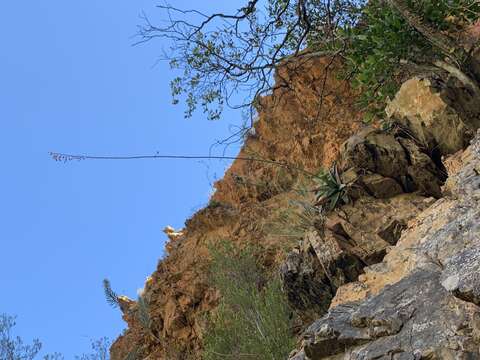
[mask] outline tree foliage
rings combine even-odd
[[[210,119],[218,119],[226,105],[236,108],[253,109],[257,98],[273,89],[273,73],[279,64],[295,58],[295,63],[301,64],[301,59],[319,55],[329,55],[345,59],[347,76],[360,91],[362,108],[369,110],[370,118],[382,111],[385,102],[398,88],[399,82],[406,73],[419,70],[446,71],[460,79],[480,94],[478,87],[471,78],[467,64],[469,55],[450,35],[479,19],[480,3],[476,0],[312,0],[251,0],[238,10],[231,13],[206,14],[196,10],[182,10],[169,5],[158,6],[168,15],[167,26],[156,26],[145,16],[145,24],[139,28],[139,44],[159,38],[169,41],[170,47],[162,57],[181,73],[171,81],[171,87],[175,104],[182,98],[186,103],[186,116],[190,117],[197,108],[201,108]]]
[[[480,14],[480,3],[475,0],[449,0],[395,1],[396,6],[389,6],[383,0],[371,0],[362,13],[361,25],[340,29],[349,43],[344,53],[347,63],[348,73],[352,78],[352,84],[361,91],[360,103],[362,108],[367,110],[368,120],[382,113],[386,100],[393,97],[399,86],[399,82],[407,75],[420,71],[439,71],[443,70],[439,62],[448,57],[462,71],[469,71],[463,67],[465,59],[454,58],[454,53],[460,51],[446,34],[452,34],[477,20]]]
[[[339,27],[353,24],[357,21],[362,2],[358,0],[253,0],[246,2],[245,6],[232,13],[205,14],[197,10],[182,10],[169,5],[158,6],[165,11],[169,19],[166,26],[156,26],[145,16],[145,24],[139,28],[140,43],[159,38],[169,41],[171,46],[161,57],[170,62],[171,67],[180,71],[180,75],[173,79],[171,86],[174,103],[178,103],[180,97],[186,101],[186,116],[190,117],[199,106],[208,115],[208,119],[218,119],[225,106],[251,109],[257,97],[272,90],[273,73],[278,64],[290,56],[303,57],[309,55],[302,52],[310,41],[326,43],[335,38]],[[246,94],[246,98],[239,94]]]

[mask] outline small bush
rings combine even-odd
[[[251,248],[239,251],[230,244],[224,242],[222,246],[211,249],[212,258],[211,273],[212,285],[219,289],[222,295],[221,301],[214,314],[210,316],[210,327],[204,340],[204,359],[209,360],[230,358],[235,359],[241,359],[276,360],[285,359],[294,347],[295,342],[291,329],[290,311],[283,293],[278,279],[267,279],[256,261]]]

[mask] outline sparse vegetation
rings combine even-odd
[[[207,207],[211,209],[219,208],[225,205],[221,202],[213,199],[210,199],[208,203]]]
[[[146,301],[143,296],[139,296],[137,301],[138,309],[137,319],[142,325],[145,329],[150,329],[152,324],[151,323],[151,318],[150,318],[148,305]]]
[[[148,303],[143,294],[138,296],[137,303],[137,308],[135,314],[137,320],[140,324],[147,332],[151,337],[157,341],[159,341],[158,337],[154,333],[152,329],[152,322],[150,316]],[[103,285],[104,291],[107,303],[111,306],[115,308],[119,307],[119,297],[117,293],[112,289],[110,281],[107,279],[103,279]],[[139,352],[135,350],[130,353],[129,356],[134,356],[134,353]]]
[[[287,205],[278,210],[278,215],[272,221],[268,223],[268,233],[273,236],[285,237],[291,240],[289,241],[282,242],[288,250],[290,249],[295,240],[299,240],[303,238],[306,231],[316,226],[317,222],[321,216],[321,208],[316,206],[312,205],[309,199],[304,199],[300,200],[289,200]]]
[[[140,351],[139,348],[134,348],[133,350],[128,353],[124,360],[137,360],[139,359],[139,355]]]
[[[246,358],[262,360],[269,359],[276,360],[285,359],[293,347],[295,342],[291,329],[290,311],[278,279],[269,279],[263,273],[254,256],[252,248],[238,249],[228,242],[224,242],[211,249],[212,258],[211,273],[212,284],[221,292],[222,298],[218,308],[209,318],[211,325],[205,337],[204,346],[204,358],[208,360],[229,358],[240,359]]]
[[[160,340],[154,332],[152,327],[153,325],[150,315],[150,311],[148,302],[143,295],[138,297],[137,304],[137,310],[136,317],[139,322],[146,331],[155,341],[160,342]]]

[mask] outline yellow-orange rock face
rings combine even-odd
[[[216,307],[220,294],[208,285],[208,245],[224,238],[239,244],[255,243],[263,248],[260,258],[267,267],[274,270],[283,258],[284,249],[290,246],[288,237],[276,236],[267,230],[278,216],[278,209],[297,196],[291,187],[298,180],[299,172],[290,169],[258,162],[236,160],[223,178],[216,185],[216,191],[210,205],[200,211],[187,221],[181,237],[168,245],[169,255],[162,260],[146,285],[144,295],[149,304],[149,311],[152,322],[151,332],[145,329],[125,314],[130,326],[123,335],[118,338],[111,348],[111,360],[122,360],[132,351],[139,351],[145,359],[200,359],[202,345],[202,336],[205,326],[205,314]],[[337,157],[340,145],[359,128],[362,116],[354,107],[354,94],[345,82],[338,80],[335,71],[335,63],[329,59],[312,58],[288,63],[277,70],[276,89],[272,94],[260,100],[258,120],[255,124],[255,136],[247,137],[239,157],[259,157],[284,163],[311,172],[330,166]],[[137,311],[134,304],[131,311]]]

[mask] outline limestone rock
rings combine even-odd
[[[342,158],[342,169],[355,168],[360,168],[387,177],[398,178],[400,174],[404,174],[408,165],[408,161],[404,149],[398,141],[391,135],[372,127],[367,127],[347,140],[342,146],[341,150]]]
[[[396,219],[392,219],[379,229],[377,233],[380,237],[392,245],[395,245],[399,239],[403,230],[407,228],[406,222],[401,220]]]
[[[285,293],[290,304],[299,314],[304,322],[312,321],[320,314],[325,313],[328,309],[333,296],[333,291],[326,279],[318,261],[313,257],[304,256],[297,248],[288,254],[286,259],[280,269],[280,273]]]
[[[478,276],[480,268],[480,176],[476,169],[480,166],[480,131],[463,158],[463,165],[449,180],[451,192],[449,196],[438,200],[412,220],[396,245],[390,249],[383,262],[366,267],[357,282],[347,284],[339,288],[328,313],[309,327],[305,332],[302,346],[292,355],[291,359],[319,360],[326,359],[480,359],[480,283]]]
[[[472,248],[464,251],[453,257],[448,263],[442,274],[441,278],[443,287],[460,299],[480,305],[480,248]]]
[[[395,97],[386,108],[387,115],[404,125],[411,133],[415,138],[426,146],[432,149],[438,148],[442,154],[448,154],[453,153],[466,147],[472,134],[471,129],[462,119],[461,114],[451,106],[449,102],[442,97],[441,89],[438,88],[432,79],[418,77],[409,80],[404,83]]]
[[[343,206],[341,211],[343,215],[329,214],[325,220],[325,228],[320,231],[313,228],[305,233],[302,244],[288,254],[286,260],[280,268],[280,272],[284,287],[290,304],[305,322],[326,313],[332,301],[333,296],[342,285],[355,281],[363,272],[365,266],[375,264],[382,260],[390,246],[395,244],[406,225],[413,217],[431,204],[431,199],[414,194],[404,194],[388,199],[377,199],[368,196],[358,199],[355,203]]]
[[[352,303],[338,306],[330,311],[328,315],[310,326],[305,333],[303,350],[309,360],[332,359],[335,355],[349,353],[349,359],[362,359],[366,360],[381,359],[448,359],[469,358],[474,359],[480,357],[479,348],[472,334],[475,329],[474,320],[480,313],[478,308],[472,304],[463,302],[452,296],[441,286],[438,273],[423,270],[414,273],[393,286],[385,288],[380,294],[359,304]]]
[[[168,237],[170,240],[171,241],[176,241],[180,239],[180,238],[184,236],[184,232],[182,230],[176,231],[173,227],[169,226],[166,226],[163,231]]]
[[[350,204],[343,206],[341,210],[342,216],[332,214],[328,216],[327,227],[331,229],[339,236],[343,236],[351,245],[351,251],[361,258],[366,264],[370,265],[376,263],[382,259],[388,247],[395,244],[403,227],[418,214],[432,203],[432,198],[428,198],[415,194],[402,194],[391,198],[383,199],[378,199],[371,197],[363,197]]]
[[[395,196],[404,192],[400,184],[391,177],[385,177],[379,174],[369,174],[361,177],[361,185],[366,189],[368,193],[372,194],[376,198],[382,199]]]
[[[419,190],[424,194],[437,197],[441,196],[441,186],[446,176],[442,170],[429,155],[425,153],[415,141],[406,137],[404,131],[397,134],[388,133],[371,127],[367,127],[352,137],[343,144],[341,154],[341,166],[350,182],[354,182],[352,187],[359,186],[365,189],[367,193],[379,198],[385,198],[395,196],[402,192],[413,192]]]

